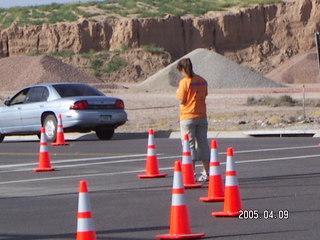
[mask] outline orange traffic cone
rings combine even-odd
[[[77,221],[77,230],[76,239],[79,240],[94,240],[96,239],[96,235],[92,213],[88,190],[87,181],[83,180],[81,180],[79,186],[78,210]]]
[[[212,140],[211,145],[210,167],[209,173],[209,177],[208,196],[206,197],[200,197],[200,200],[205,202],[222,201],[224,200],[224,195],[223,184],[220,166],[220,163],[218,159],[218,154],[217,149],[218,147],[217,140]]]
[[[225,186],[225,193],[224,210],[221,212],[212,212],[213,217],[214,216],[221,217],[234,217],[239,216],[239,212],[242,208],[240,193],[240,190],[237,177],[236,174],[235,163],[233,159],[234,153],[233,148],[228,148],[227,151],[226,175]]]
[[[183,184],[181,165],[181,161],[175,161],[173,182],[172,197],[171,213],[170,220],[170,229],[168,234],[158,235],[157,234],[156,238],[161,239],[195,239],[203,237],[206,234],[202,233],[191,233],[191,231],[189,219],[188,208],[186,204],[185,195],[184,197],[185,190]]]
[[[64,145],[68,145],[70,144],[66,142],[64,137],[64,133],[62,121],[62,116],[60,113],[58,116],[57,134],[56,138],[56,142],[51,144],[54,146]]]
[[[153,129],[149,129],[148,143],[147,150],[146,169],[146,170],[145,174],[142,174],[136,175],[140,178],[153,178],[164,177],[168,175],[166,174],[160,174],[159,172],[158,161],[156,151],[156,147],[154,139],[154,131]]]
[[[43,126],[41,129],[40,145],[39,158],[39,163],[38,168],[37,168],[33,170],[37,172],[44,171],[53,171],[56,169],[52,168],[51,169],[50,159],[50,155],[48,151],[48,147],[46,138],[45,133],[45,129]]]
[[[202,187],[202,184],[198,183],[195,183],[194,167],[192,162],[191,155],[189,140],[189,135],[185,133],[183,143],[182,162],[182,168],[184,187],[187,188],[193,188]]]

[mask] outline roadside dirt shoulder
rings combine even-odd
[[[266,89],[228,90],[210,91],[207,100],[207,111],[209,122],[209,131],[243,131],[263,129],[276,129],[280,128],[289,129],[303,129],[305,130],[318,129],[320,120],[320,111],[317,106],[306,106],[304,109],[302,105],[292,106],[284,106],[274,107],[270,106],[250,105],[247,104],[248,98],[253,97],[258,99],[267,96],[273,98],[278,98],[285,95],[291,96],[293,99],[302,101],[303,97],[302,87],[291,88],[286,92],[282,90],[278,92],[277,89]],[[118,132],[146,132],[149,128],[153,128],[158,131],[179,131],[179,105],[176,99],[175,92],[166,92],[150,93],[146,92],[140,93],[133,93],[129,91],[116,91],[107,94],[122,98],[125,102],[129,120],[126,124],[118,129]],[[309,99],[317,100],[319,95],[316,87],[305,92],[305,99]]]

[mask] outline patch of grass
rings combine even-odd
[[[90,19],[102,13],[94,13],[86,11],[83,7],[87,7],[94,6],[106,14],[114,16],[120,15],[121,16],[135,15],[139,18],[154,17],[163,17],[169,14],[177,16],[191,15],[196,16],[202,15],[210,11],[220,11],[234,6],[247,7],[256,4],[264,5],[265,4],[278,3],[283,1],[277,0],[187,0],[177,0],[173,1],[169,0],[121,0],[117,1],[109,1],[93,2],[77,3],[61,4],[53,3],[49,5],[45,5],[30,7],[17,7],[6,9],[0,9],[0,28],[7,28],[16,20],[20,26],[27,24],[35,24],[50,23],[50,24],[67,21],[77,21],[79,17],[84,17]]]
[[[87,52],[80,53],[80,56],[84,58],[92,58],[96,52],[95,50],[91,49]]]
[[[103,65],[103,61],[99,59],[94,59],[90,61],[90,67],[93,71],[94,76],[99,77],[101,76],[101,68]]]
[[[94,16],[101,15],[98,13],[90,13],[85,11],[78,8],[76,8],[75,11],[78,15],[80,15],[85,18],[90,18]]]
[[[97,54],[96,57],[102,59],[106,60],[107,59],[110,57],[110,52],[107,50],[103,51],[102,51]]]
[[[283,95],[278,98],[274,98],[269,96],[265,96],[259,99],[257,99],[253,97],[248,97],[247,100],[247,105],[265,105],[274,107],[283,106],[292,106],[301,105],[301,102],[297,100],[294,100],[291,96],[285,95]]]
[[[307,106],[320,107],[320,99],[306,99],[305,101],[305,105]]]
[[[71,21],[76,21],[78,20],[78,16],[76,16],[73,12],[72,5],[62,5],[60,9],[58,10],[53,10],[48,17],[48,22],[51,24],[59,22]]]
[[[269,96],[265,96],[261,98],[257,99],[253,97],[248,97],[247,100],[247,105],[262,105],[274,107],[283,106],[302,106],[302,100],[298,100],[294,99],[290,96],[286,95],[283,95],[278,98],[274,98]],[[316,107],[320,107],[320,99],[305,99],[305,106]]]
[[[66,51],[54,52],[49,52],[48,55],[58,58],[68,58],[72,57],[75,53],[71,50],[64,50]]]
[[[149,44],[151,45],[147,45],[141,46],[141,49],[147,52],[149,52],[155,54],[163,54],[165,53],[164,48],[158,47],[153,44]]]
[[[128,64],[125,60],[120,57],[117,56],[115,57],[109,62],[108,62],[106,66],[103,70],[103,72],[105,72],[109,73],[117,71],[123,67],[126,67]]]
[[[278,116],[273,116],[268,119],[268,123],[272,125],[276,125],[281,123],[281,118]]]
[[[90,61],[90,67],[95,70],[97,70],[102,67],[103,63],[101,60],[97,59],[94,59]]]
[[[312,112],[310,115],[316,118],[320,118],[320,110],[315,110],[317,111]]]

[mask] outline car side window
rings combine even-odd
[[[28,89],[25,89],[16,94],[10,101],[10,105],[23,104],[25,102],[28,92],[30,89],[31,88],[26,88]]]
[[[37,102],[46,101],[49,95],[48,89],[46,87],[42,87],[38,86],[40,87],[35,87],[31,88],[27,95],[26,102],[27,103],[32,103]]]

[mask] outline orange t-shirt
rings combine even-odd
[[[184,78],[179,82],[179,86],[177,92],[177,99],[185,103],[180,105],[180,120],[200,118],[206,117],[206,104],[205,100],[208,93],[207,86],[207,81],[198,75],[195,75],[191,78]]]

